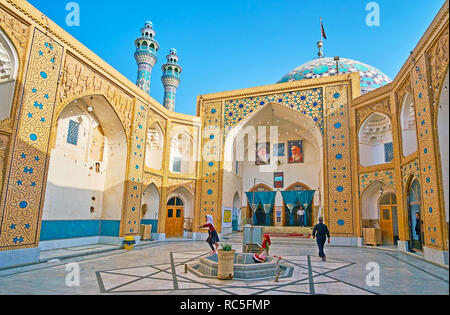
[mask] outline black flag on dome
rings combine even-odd
[[[321,17],[321,29],[322,35],[324,39],[328,39],[327,38],[323,24],[322,19]]]

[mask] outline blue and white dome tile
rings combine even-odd
[[[359,72],[361,76],[361,85],[362,95],[388,84],[392,82],[392,81],[389,77],[379,70],[373,67],[363,63],[349,59],[340,58],[339,63],[339,73],[342,74],[355,72]],[[308,62],[292,71],[284,77],[277,83],[283,83],[329,76],[337,75],[336,62],[333,58],[320,58],[315,60]]]

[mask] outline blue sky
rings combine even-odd
[[[166,61],[165,57],[171,48],[177,49],[183,69],[181,85],[177,93],[176,112],[195,115],[198,95],[277,83],[287,73],[317,56],[316,42],[320,39],[320,16],[322,16],[328,39],[325,43],[325,54],[330,57],[338,55],[347,58],[354,59],[378,68],[393,79],[432,21],[445,0],[376,0],[380,8],[380,27],[370,27],[366,26],[366,5],[371,1],[355,0],[323,0],[319,1],[301,0],[190,0],[148,0],[136,1],[76,0],[80,8],[80,27],[70,27],[66,25],[66,6],[69,0],[30,0],[28,1],[134,83],[136,79],[137,67],[134,58],[134,42],[147,19],[153,22],[157,40],[161,47],[158,55],[159,59],[152,73],[151,96],[162,104],[163,98],[163,87],[161,81],[161,67]]]

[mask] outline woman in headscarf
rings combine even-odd
[[[260,250],[253,256],[254,261],[257,263],[262,263],[266,262],[269,255],[269,252],[271,244],[270,236],[269,234],[265,234],[263,239],[263,243]]]
[[[218,250],[220,244],[218,243],[220,242],[219,237],[214,225],[214,221],[212,216],[207,214],[206,219],[206,224],[198,228],[208,228],[208,232],[209,236],[207,240],[207,242],[210,246],[212,250],[213,251],[209,254],[212,255],[217,254],[217,250]]]

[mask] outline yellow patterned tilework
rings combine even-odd
[[[143,189],[143,183],[145,155],[145,150],[147,131],[147,117],[148,107],[138,103],[134,107],[134,117],[132,134],[131,145],[129,150],[128,169],[128,175],[126,189],[126,198],[124,212],[122,216],[121,229],[121,236],[130,236],[139,234],[140,216],[140,211]]]
[[[323,119],[323,93],[321,88],[315,88],[306,90],[264,95],[247,98],[225,101],[224,120],[224,139],[231,130],[248,116],[256,112],[269,103],[277,103],[295,110],[310,117],[316,124],[323,133],[324,128]]]
[[[419,163],[418,159],[414,159],[414,160],[406,164],[401,167],[402,175],[402,180],[403,188],[405,189],[409,179],[411,175],[418,179],[420,179],[420,170]]]
[[[203,124],[202,129],[202,138],[203,148],[201,165],[200,192],[200,209],[199,218],[201,222],[205,215],[213,215],[216,223],[221,221],[220,194],[220,173],[221,167],[220,163],[222,151],[222,146],[220,133],[222,122],[222,102],[208,103],[203,105],[201,115]]]
[[[426,246],[439,249],[443,246],[441,230],[442,231],[441,223],[439,197],[436,156],[433,131],[433,121],[430,103],[430,96],[428,90],[430,83],[427,79],[427,68],[426,59],[423,54],[415,65],[412,71],[412,78],[414,94],[414,100],[419,139],[418,140],[420,168],[420,173],[422,193],[422,201],[425,229],[425,240]]]
[[[361,174],[360,174],[359,178],[360,184],[359,182],[360,188],[360,195],[366,189],[373,183],[379,181],[377,182],[381,182],[395,190],[395,185],[394,170],[385,170],[381,171],[377,171],[369,173]]]
[[[327,162],[327,176],[326,180],[328,188],[328,222],[331,234],[342,236],[350,236],[354,235],[353,216],[352,168],[351,163],[351,150],[352,146],[350,136],[349,104],[348,99],[348,85],[344,84],[342,85],[325,87],[325,146],[326,150],[325,159]]]
[[[48,164],[48,148],[58,80],[60,72],[63,47],[43,33],[36,29],[33,36],[33,44],[29,58],[29,64],[23,88],[23,96],[18,112],[17,124],[13,135],[12,162],[7,172],[9,179],[2,198],[1,211],[0,250],[6,250],[35,247],[39,240],[40,225],[46,179],[46,168]]]

